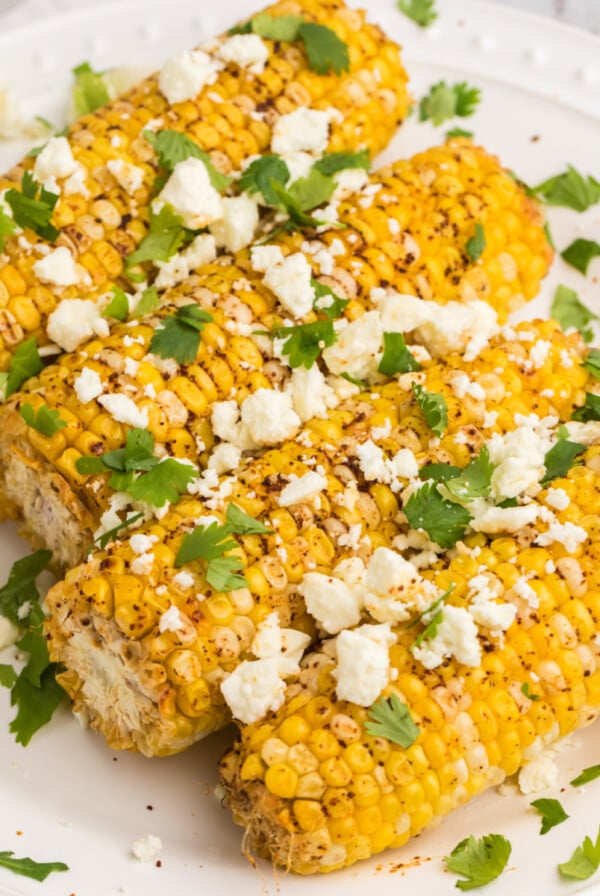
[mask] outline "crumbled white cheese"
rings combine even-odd
[[[141,533],[137,533],[132,535],[129,541],[132,551],[137,555],[141,555],[147,552],[151,551],[153,545],[158,541],[158,537],[154,535],[148,535]]]
[[[144,429],[148,427],[148,413],[147,408],[140,409],[134,401],[126,395],[119,393],[111,393],[99,396],[98,401],[117,422],[128,424],[130,426]]]
[[[104,387],[100,376],[97,371],[84,366],[79,375],[74,381],[74,387],[76,395],[79,401],[85,404],[93,400],[103,393]]]
[[[15,644],[20,634],[19,630],[10,620],[5,617],[0,615],[0,651]]]
[[[352,586],[335,576],[329,576],[314,572],[307,572],[297,589],[304,599],[308,613],[316,620],[321,629],[330,634],[336,634],[344,629],[354,627],[360,622],[361,610],[363,603],[364,589],[358,585]]]
[[[394,625],[406,620],[415,612],[421,612],[434,601],[437,595],[435,587],[429,582],[422,578],[413,564],[402,557],[398,552],[385,547],[378,547],[373,554],[367,567],[364,583],[367,592],[364,601],[366,609],[377,622],[388,622]]]
[[[278,658],[280,665],[280,674],[287,675],[296,672],[304,651],[310,643],[310,636],[294,629],[281,628],[279,624],[279,617],[277,612],[272,612],[258,626],[250,649],[258,659]]]
[[[132,846],[132,854],[141,862],[150,862],[156,859],[163,847],[160,837],[153,835],[149,835],[135,840]]]
[[[484,400],[486,396],[485,390],[477,383],[471,381],[466,373],[459,371],[452,376],[450,384],[455,396],[460,399],[464,398],[467,395],[477,400]]]
[[[562,544],[568,553],[573,553],[577,550],[578,546],[587,540],[589,536],[585,529],[570,522],[563,523],[553,522],[546,531],[538,535],[534,544],[544,547],[556,542]]]
[[[428,669],[433,669],[438,667],[446,657],[454,656],[461,664],[473,667],[479,666],[481,659],[481,648],[478,638],[478,630],[474,620],[468,610],[447,603],[442,610],[442,617],[434,637],[426,640],[420,645],[413,648],[413,655]]]
[[[33,171],[34,178],[39,182],[44,183],[50,178],[62,179],[71,175],[75,172],[77,165],[72,153],[68,140],[64,137],[53,137],[48,141],[39,154],[36,159]]]
[[[556,784],[558,777],[558,769],[551,754],[547,752],[538,757],[528,762],[519,770],[518,781],[520,792],[525,795],[542,791],[551,788]]]
[[[377,369],[381,356],[381,350],[383,339],[383,329],[380,314],[376,311],[370,311],[362,315],[354,321],[347,325],[345,320],[338,322],[334,325],[337,336],[337,342],[323,351],[323,359],[330,371],[335,374],[347,373],[354,378],[361,380],[371,380],[377,373]]]
[[[223,248],[232,253],[236,252],[252,243],[259,220],[258,206],[254,198],[244,194],[237,197],[222,199],[221,205],[222,217],[210,225],[210,231],[216,241],[216,245]]]
[[[264,70],[264,66],[269,56],[269,48],[258,34],[237,34],[228,38],[217,50],[217,55],[224,63],[233,63],[247,70],[253,74],[260,74]]]
[[[326,149],[329,137],[329,124],[331,116],[328,111],[315,110],[305,107],[300,107],[292,112],[281,116],[275,123],[273,127],[271,146],[271,152],[282,155],[299,151],[307,151],[322,154]]]
[[[194,99],[204,86],[214,83],[217,78],[218,71],[223,67],[222,63],[217,61],[201,50],[180,51],[166,62],[159,74],[159,88],[170,104],[178,103]]]
[[[234,717],[246,725],[259,721],[269,710],[275,711],[283,705],[286,686],[280,674],[281,659],[276,656],[252,661],[244,661],[226,678],[220,683],[221,691]]]
[[[251,450],[259,446],[248,433],[248,428],[241,423],[240,416],[240,408],[234,400],[214,402],[211,414],[211,423],[214,434],[224,442],[231,443],[242,451]]]
[[[521,425],[514,430],[503,435],[496,433],[486,442],[491,463],[495,466],[491,481],[491,493],[496,499],[511,498],[521,494],[535,494],[540,489],[540,482],[545,472],[545,457],[552,444],[549,434],[540,427]]]
[[[417,459],[413,451],[407,448],[403,448],[396,453],[389,463],[394,476],[406,478],[410,480],[418,476],[419,466]]]
[[[251,259],[252,269],[257,272],[262,273],[266,272],[269,268],[282,263],[284,258],[280,248],[274,245],[265,245],[263,246],[254,246],[251,250]]]
[[[214,469],[219,475],[234,469],[238,466],[241,460],[242,453],[240,447],[228,442],[222,442],[216,446],[209,458],[207,465],[209,469]]]
[[[570,439],[586,446],[590,446],[600,441],[600,421],[581,422],[573,421],[568,422],[568,431]]]
[[[486,507],[482,512],[477,514],[470,524],[472,529],[488,534],[498,534],[504,532],[515,532],[532,523],[537,519],[539,508],[534,504],[515,507]]]
[[[185,590],[193,587],[195,583],[192,575],[184,570],[182,570],[173,576],[172,581],[175,585]]]
[[[159,195],[157,207],[167,202],[181,218],[184,226],[194,231],[203,228],[222,217],[222,200],[218,191],[212,186],[206,165],[201,159],[190,157],[176,164],[171,175]]]
[[[392,475],[385,457],[383,450],[370,439],[357,446],[356,455],[359,461],[359,466],[364,477],[368,481],[375,481],[386,484],[390,482]]]
[[[548,505],[553,508],[560,511],[566,509],[570,503],[570,498],[566,491],[562,488],[557,488],[549,487],[545,499],[545,500]]]
[[[132,196],[139,190],[143,183],[145,171],[142,168],[133,164],[127,162],[122,159],[117,159],[113,160],[109,160],[106,165],[107,169],[114,177],[118,183],[125,191],[128,195]]]
[[[64,195],[69,195],[78,194],[85,198],[89,198],[90,193],[86,185],[87,174],[86,170],[82,165],[78,163],[74,172],[64,181],[63,188]]]
[[[91,300],[70,299],[61,301],[48,318],[47,333],[50,340],[68,352],[74,351],[81,343],[95,335],[106,337],[109,333],[109,325],[106,319],[102,315],[101,310],[97,304]]]
[[[552,345],[548,340],[538,339],[534,344],[530,350],[529,356],[535,370],[541,368],[545,362],[551,349]]]
[[[495,598],[499,597],[500,589],[496,585],[492,585],[488,576],[482,574],[470,579],[468,597],[470,601],[468,611],[478,625],[486,627],[494,631],[506,631],[515,619],[517,610],[513,604],[505,602],[498,602]]]
[[[307,152],[299,151],[286,154],[281,158],[287,166],[290,175],[288,183],[292,183],[298,179],[306,177],[315,161],[314,156]]]
[[[296,319],[303,317],[311,310],[315,296],[315,292],[311,282],[312,278],[312,270],[305,257],[302,253],[292,253],[278,263],[267,268],[263,281],[273,292],[283,307],[287,311]]]
[[[155,558],[152,552],[143,553],[133,559],[131,563],[131,570],[134,575],[150,575],[154,565]]]
[[[339,699],[346,700],[361,706],[371,706],[388,683],[390,670],[389,661],[389,648],[395,643],[396,639],[388,623],[378,625],[363,625],[351,630],[341,631],[336,640],[337,666],[333,673],[337,681],[336,690]]]
[[[315,364],[308,369],[302,366],[293,370],[291,378],[291,392],[294,409],[303,423],[315,417],[325,419],[329,410],[337,405],[338,400],[334,390],[327,382],[318,366]]]
[[[167,631],[174,632],[180,631],[185,625],[184,620],[179,609],[176,605],[171,604],[167,610],[160,615],[159,622],[159,630],[161,634]]]
[[[367,171],[363,168],[355,168],[353,169],[343,169],[335,174],[334,179],[336,187],[332,196],[333,200],[338,201],[360,191],[368,183],[369,179]]]
[[[187,278],[193,272],[197,272],[201,267],[214,261],[217,255],[215,238],[210,234],[203,233],[196,236],[190,245],[183,251],[174,255],[166,262],[155,262],[159,272],[154,284],[157,289],[161,290],[173,287]]]
[[[33,273],[43,281],[61,287],[65,287],[77,284],[79,281],[79,276],[74,258],[69,250],[65,246],[60,246],[53,250],[42,258],[35,262],[33,266]]]
[[[301,420],[293,408],[292,398],[289,394],[264,388],[260,388],[245,399],[241,406],[241,422],[246,428],[252,440],[259,446],[276,445],[294,436],[301,424]]]
[[[291,480],[282,490],[279,496],[278,502],[280,506],[287,507],[296,504],[309,502],[327,487],[327,478],[313,471],[311,471],[298,478]]]

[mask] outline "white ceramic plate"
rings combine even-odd
[[[560,786],[543,795],[560,797],[571,818],[544,837],[538,836],[539,820],[524,796],[487,793],[452,816],[446,823],[399,850],[330,877],[313,880],[277,874],[264,862],[253,868],[241,854],[241,834],[215,796],[216,760],[231,735],[226,732],[173,759],[152,760],[110,752],[96,735],[80,728],[66,710],[37,735],[26,750],[15,744],[7,728],[12,715],[6,690],[0,690],[0,848],[43,861],[62,860],[72,869],[41,884],[0,871],[0,893],[6,896],[109,896],[120,893],[154,896],[243,892],[245,896],[342,893],[353,896],[375,889],[379,896],[391,896],[400,890],[417,888],[423,896],[454,893],[454,877],[444,873],[442,859],[465,835],[499,832],[509,837],[514,847],[507,872],[484,892],[490,896],[525,891],[546,896],[600,890],[600,885],[568,885],[558,879],[555,863],[566,860],[587,833],[595,836],[600,820],[598,808],[599,782],[577,792],[567,783],[581,768],[599,762],[597,726],[579,735],[559,754]],[[439,0],[442,13],[435,25],[423,32],[396,11],[393,0],[369,0],[370,16],[403,44],[415,97],[439,79],[467,80],[483,88],[483,102],[474,119],[459,123],[475,130],[477,138],[529,183],[535,183],[571,164],[600,178],[600,41],[578,31],[474,0]],[[64,110],[70,68],[87,58],[98,68],[126,62],[157,64],[177,48],[188,47],[255,10],[253,0],[221,0],[205,12],[198,0],[130,0],[28,25],[0,36],[0,82],[11,82],[31,115],[41,113],[58,122]],[[558,261],[534,309],[546,314],[555,285],[561,281],[578,289],[583,300],[600,312],[600,261],[595,261],[586,280]],[[551,213],[552,230],[561,249],[579,234],[600,241],[600,210],[598,205],[583,216],[568,212]],[[443,131],[411,119],[397,136],[384,159],[406,155],[442,139]],[[138,863],[129,852],[133,840],[151,833],[163,838],[162,866]],[[0,547],[1,581],[13,560],[27,550],[10,526],[3,526]],[[26,146],[0,143],[0,168],[16,160]]]

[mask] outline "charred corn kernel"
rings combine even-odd
[[[195,677],[189,684],[185,684],[179,689],[177,697],[177,706],[182,713],[187,716],[198,717],[210,710],[212,702],[212,696],[208,686],[202,678]]]
[[[97,613],[106,618],[112,617],[114,610],[114,599],[110,583],[104,579],[95,578],[82,584],[81,590],[84,597],[86,598]]]

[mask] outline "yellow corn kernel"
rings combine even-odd
[[[298,775],[292,768],[285,763],[276,763],[266,770],[264,779],[267,789],[276,796],[286,799],[292,799],[295,795],[298,783]]]

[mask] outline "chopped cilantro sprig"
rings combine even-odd
[[[178,131],[166,129],[156,133],[150,130],[144,130],[144,136],[157,153],[159,165],[171,174],[177,164],[191,157],[201,160],[206,168],[212,187],[220,192],[226,189],[233,179],[216,170],[208,153],[200,148],[197,144],[186,135]]]
[[[319,74],[326,74],[331,70],[337,75],[350,69],[350,58],[347,44],[339,38],[335,32],[326,26],[306,21],[303,17],[294,15],[274,16],[267,13],[260,13],[242,25],[232,29],[228,33],[254,33],[263,38],[286,42],[302,41],[307,55],[309,68]]]
[[[538,811],[542,817],[542,822],[540,830],[540,835],[544,835],[551,829],[569,818],[563,807],[559,801],[555,799],[545,798],[539,798],[529,804]]]
[[[413,720],[408,707],[394,692],[388,699],[384,697],[375,702],[370,708],[368,714],[368,720],[365,724],[365,729],[367,733],[375,737],[382,737],[405,748],[410,747],[416,740],[420,734],[420,730]]]
[[[291,368],[303,366],[307,369],[311,368],[325,348],[334,344],[337,339],[332,319],[289,327],[281,327],[273,330],[268,334],[272,337],[285,340],[280,351],[288,357],[288,363]]]
[[[85,61],[72,69],[74,80],[72,89],[73,109],[77,119],[95,111],[108,103],[111,98],[105,76],[103,72],[94,71],[89,62]]]
[[[36,337],[32,336],[20,345],[16,350],[11,360],[6,380],[5,397],[8,397],[18,390],[25,381],[38,374],[43,368],[43,363],[39,354]]]
[[[572,419],[576,421],[583,422],[597,421],[600,420],[600,395],[594,393],[586,392],[584,404],[575,411],[572,415]]]
[[[151,205],[148,232],[141,242],[137,249],[126,258],[126,269],[129,270],[133,267],[146,261],[160,262],[166,262],[179,250],[184,243],[191,240],[193,233],[184,227],[183,220],[168,203],[165,203],[159,211],[155,212]]]
[[[578,270],[582,274],[586,275],[590,264],[592,260],[600,256],[600,244],[594,241],[580,238],[574,241],[561,253],[561,257],[571,266]]]
[[[405,15],[422,28],[429,27],[438,17],[438,13],[435,7],[435,0],[397,0],[397,8]]]
[[[421,385],[416,383],[412,383],[411,388],[414,396],[430,428],[438,437],[442,436],[448,424],[448,413],[446,401],[442,394],[425,391]]]
[[[569,782],[573,787],[580,787],[600,777],[600,765],[595,765],[586,768],[577,776]]]
[[[483,225],[479,221],[475,225],[475,231],[474,236],[469,239],[466,244],[466,252],[470,260],[474,263],[481,257],[486,247],[486,239]]]
[[[583,212],[600,201],[600,182],[591,176],[584,176],[572,166],[568,166],[566,171],[552,177],[532,188],[533,194],[548,205],[568,208],[577,212]]]
[[[403,373],[420,370],[421,366],[409,350],[406,345],[404,337],[401,333],[384,332],[383,336],[384,344],[384,349],[383,354],[378,366],[378,372],[387,377],[391,377],[399,373]]]
[[[566,476],[580,454],[586,450],[586,446],[582,444],[570,441],[565,438],[560,438],[555,444],[546,454],[544,460],[546,471],[542,479],[540,484],[544,487],[557,478]]]
[[[192,363],[196,358],[200,344],[201,334],[205,325],[213,320],[212,315],[195,304],[190,304],[178,308],[173,314],[163,318],[155,332],[150,343],[150,351],[163,358],[173,358],[180,364]]]
[[[0,253],[4,252],[5,240],[6,237],[14,235],[17,231],[17,226],[11,217],[3,212],[0,205]]]
[[[60,416],[60,412],[43,404],[36,411],[30,403],[24,403],[19,410],[20,415],[27,425],[46,437],[51,438],[54,434],[67,426],[67,424]]]
[[[40,863],[28,857],[16,858],[13,851],[0,851],[0,866],[16,874],[33,879],[39,882],[43,882],[52,872],[61,872],[69,870],[69,866],[62,862],[50,862]]]
[[[59,195],[49,191],[35,180],[31,172],[27,171],[22,176],[20,192],[14,189],[9,189],[5,194],[5,200],[12,210],[14,222],[21,227],[30,229],[40,236],[54,243],[61,232],[50,223]]]
[[[582,365],[586,371],[600,381],[600,349],[591,349],[589,352],[585,360]]]
[[[458,540],[462,539],[472,518],[470,512],[460,504],[445,499],[439,492],[435,482],[427,482],[410,496],[403,509],[411,528],[424,530],[432,540],[445,549],[451,548]]]
[[[511,844],[504,836],[497,834],[490,834],[477,839],[472,835],[460,842],[445,859],[448,870],[465,878],[456,882],[456,887],[464,891],[474,889],[489,883],[497,878],[505,868],[511,853]]]
[[[576,848],[571,857],[568,861],[558,865],[558,870],[561,876],[568,879],[577,880],[587,880],[595,873],[600,865],[600,827],[595,842],[587,835],[582,844]]]
[[[454,117],[468,117],[474,114],[481,99],[481,90],[464,82],[459,82],[453,85],[448,85],[444,80],[433,85],[427,94],[421,100],[419,104],[419,121],[429,120],[435,127]]]
[[[557,288],[552,303],[550,313],[553,318],[557,320],[563,330],[576,329],[580,332],[585,342],[589,343],[593,338],[593,330],[590,326],[593,320],[598,320],[598,316],[584,305],[575,291],[561,284]]]

